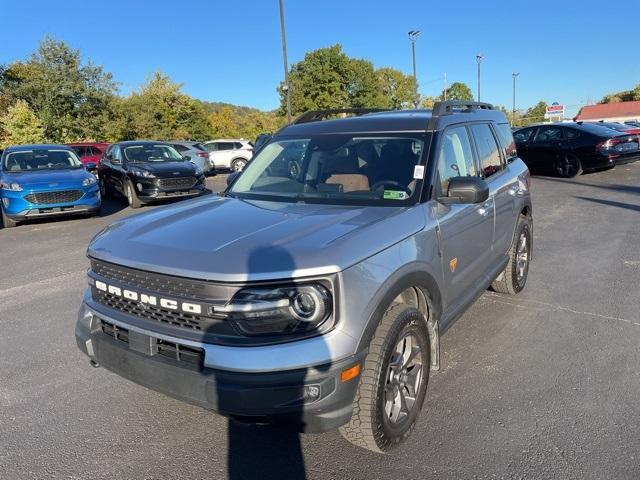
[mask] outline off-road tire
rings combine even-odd
[[[4,228],[11,228],[16,226],[18,222],[14,220],[9,217],[5,212],[3,207],[0,207],[0,210],[2,219],[2,223]]]
[[[524,289],[527,279],[531,260],[532,240],[532,222],[530,217],[520,215],[512,244],[509,251],[509,261],[505,268],[491,284],[492,289],[497,292],[511,295],[515,295]],[[523,234],[525,235],[528,258],[523,277],[518,275],[518,247]]]
[[[133,183],[128,179],[125,184],[125,197],[127,201],[129,206],[133,209],[139,208],[143,205],[136,193]]]
[[[406,304],[396,304],[388,309],[376,331],[365,360],[358,389],[353,402],[353,413],[349,423],[339,428],[341,433],[351,444],[379,453],[387,452],[397,447],[407,439],[414,429],[425,397],[429,375],[431,353],[427,326],[423,313]],[[384,393],[389,365],[397,343],[407,332],[416,336],[420,343],[422,364],[422,379],[412,410],[403,423],[393,429],[384,411]]]

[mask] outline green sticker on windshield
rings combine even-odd
[[[383,198],[385,199],[396,200],[403,200],[407,198],[407,196],[406,192],[402,191],[386,190],[384,190]]]

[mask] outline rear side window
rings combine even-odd
[[[486,178],[491,176],[499,172],[504,168],[500,157],[499,148],[495,138],[488,124],[473,124],[471,128],[475,141],[480,162],[482,176]]]
[[[236,149],[242,149],[243,147],[243,145],[241,143],[237,142],[235,144],[234,142],[235,148]]]
[[[182,145],[176,144],[172,144],[173,147],[179,152],[184,152],[188,150],[188,148]]]
[[[469,135],[465,127],[462,126],[448,129],[444,132],[438,156],[438,171],[440,191],[439,195],[445,195],[448,190],[449,183],[452,178],[458,176],[477,176]]]
[[[566,128],[566,133],[567,139],[573,139],[577,138],[581,136],[580,132],[574,129],[570,128],[568,128],[567,130]]]
[[[500,143],[505,155],[506,161],[511,162],[517,158],[517,153],[515,141],[510,126],[506,124],[497,124],[496,129],[499,137]]]
[[[217,150],[233,150],[234,148],[234,143],[228,142],[218,142],[217,146],[218,146]]]

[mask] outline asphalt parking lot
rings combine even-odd
[[[430,379],[427,401],[414,436],[398,451],[382,457],[349,445],[337,432],[300,436],[271,428],[240,426],[205,410],[187,405],[126,381],[103,369],[94,369],[76,347],[73,331],[88,264],[84,252],[89,239],[105,225],[132,212],[119,201],[108,201],[103,217],[27,224],[0,233],[0,479],[45,478],[100,479],[164,478],[393,479],[458,478],[603,479],[640,479],[640,172],[640,162],[568,180],[535,176],[532,185],[534,205],[534,258],[526,290],[515,298],[487,292],[443,337],[443,369]],[[225,182],[222,176],[209,179],[209,187],[218,191]]]

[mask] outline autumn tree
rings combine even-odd
[[[449,100],[459,100],[470,101],[474,99],[473,94],[469,86],[464,83],[460,82],[453,82],[446,90],[446,96],[443,91],[443,96]]]
[[[382,100],[381,106],[394,109],[409,108],[414,106],[418,97],[416,85],[413,77],[405,74],[393,68],[384,67],[377,70],[376,73],[380,84]]]
[[[4,148],[10,145],[14,145],[36,143],[41,143],[44,138],[44,129],[39,119],[24,100],[19,100],[13,105],[9,106],[5,114],[0,117],[0,148]]]

